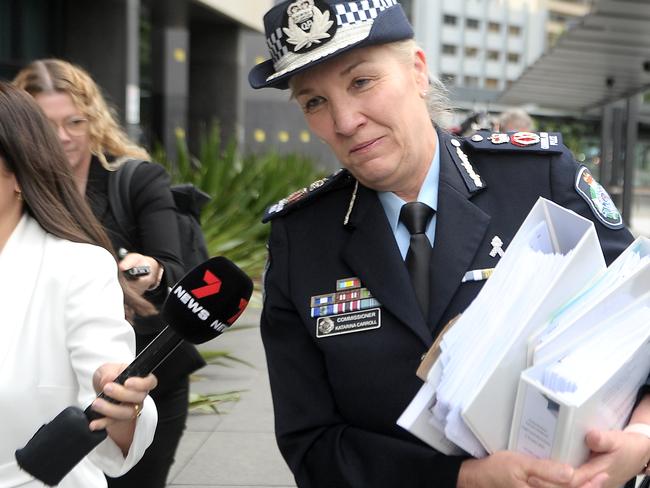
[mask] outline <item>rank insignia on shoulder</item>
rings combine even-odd
[[[381,323],[380,303],[374,298],[369,290],[361,285],[360,278],[353,277],[337,280],[336,285],[336,292],[310,297],[310,316],[316,319],[316,337],[319,338],[379,328]]]
[[[266,211],[262,219],[263,224],[278,216],[288,213],[292,208],[296,208],[302,204],[313,199],[317,195],[338,187],[353,179],[348,171],[343,169],[340,169],[333,174],[315,181],[306,187],[297,190],[269,207]]]
[[[463,151],[461,148],[462,144],[458,139],[452,137],[447,143],[447,148],[469,192],[472,193],[485,189],[486,185],[469,160],[468,156]]]
[[[540,152],[545,153],[549,152],[554,153],[559,153],[563,152],[562,143],[562,136],[558,133],[520,131],[507,133],[491,132],[493,133],[483,131],[482,135],[478,133],[464,139],[474,150],[499,152],[508,150],[515,151]]]
[[[607,192],[595,179],[590,172],[585,166],[581,166],[576,173],[575,184],[575,188],[577,192],[588,204],[594,214],[600,222],[607,227],[613,229],[620,229],[624,227],[622,216]]]

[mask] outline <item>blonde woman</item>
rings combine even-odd
[[[129,140],[107,104],[99,88],[89,74],[80,67],[58,59],[36,60],[19,72],[14,81],[15,85],[32,95],[57,133],[73,173],[78,189],[86,198],[94,214],[103,225],[116,252],[126,252],[119,264],[121,271],[148,265],[150,273],[128,282],[133,290],[158,306],[164,301],[169,286],[181,277],[183,270],[178,229],[173,198],[169,186],[169,177],[160,165],[151,163],[138,165],[131,181],[130,201],[122,204],[131,208],[135,221],[133,234],[124,232],[112,212],[108,197],[108,182],[112,172],[129,159],[149,160],[149,156],[146,151]],[[137,467],[125,477],[108,481],[111,487],[118,486],[164,488],[168,471],[173,461],[176,448],[185,426],[188,406],[188,374],[204,364],[193,345],[184,342],[157,371],[159,386],[154,396],[159,412],[159,424],[153,444]],[[141,351],[164,326],[158,316],[146,317],[136,316],[133,322],[137,336],[137,351]]]

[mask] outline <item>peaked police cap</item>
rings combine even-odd
[[[264,15],[265,35],[271,58],[255,66],[249,73],[249,83],[254,88],[272,87],[280,89],[288,89],[288,81],[291,76],[354,48],[382,44],[412,38],[414,34],[411,26],[398,0],[363,0],[351,1],[329,0],[297,0],[280,2]]]

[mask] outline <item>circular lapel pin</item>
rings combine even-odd
[[[471,138],[472,141],[475,142],[479,142],[483,141],[484,137],[479,134],[474,134]]]

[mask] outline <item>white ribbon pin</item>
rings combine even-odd
[[[503,257],[505,253],[504,252],[502,248],[503,243],[501,239],[497,236],[494,236],[491,242],[492,248],[492,249],[489,254],[491,257],[495,257],[498,253],[499,257]]]

